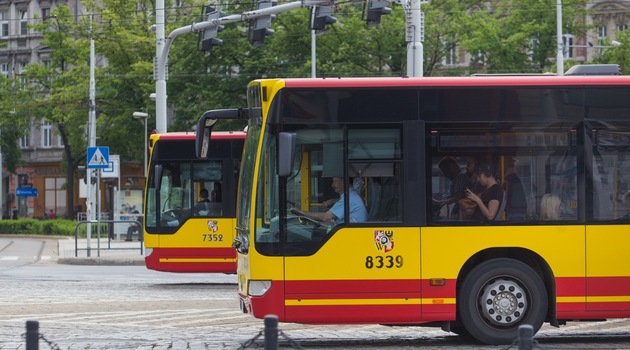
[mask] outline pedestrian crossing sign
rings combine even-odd
[[[109,147],[105,146],[101,146],[99,147],[88,147],[87,154],[87,168],[94,169],[105,169],[109,167]]]

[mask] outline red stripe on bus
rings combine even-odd
[[[236,251],[232,248],[153,248],[150,255],[145,257],[145,263],[147,268],[153,270],[167,272],[184,272],[217,273],[235,273],[237,264],[235,260],[236,258]],[[164,261],[164,259],[192,259],[190,258],[205,259],[211,258],[214,259],[224,259],[230,261],[218,262],[208,262],[204,261],[196,262],[172,262]]]
[[[586,279],[583,277],[559,277],[555,279],[556,287],[556,295],[560,297],[585,296],[586,287]]]
[[[627,296],[630,291],[630,277],[626,276],[623,277],[619,276],[613,276],[609,277],[594,277],[588,278],[588,283],[587,287],[589,296]]]
[[[285,322],[299,321],[301,323],[310,323],[314,324],[323,323],[330,323],[331,315],[335,315],[335,323],[368,323],[391,324],[407,324],[412,320],[419,320],[421,314],[419,305],[332,305],[330,306],[288,306],[286,309],[286,317]]]
[[[455,298],[454,280],[447,280],[443,293],[438,291],[440,287],[430,287],[427,280],[422,281],[423,293],[416,289],[418,285],[415,280],[396,280],[392,281],[378,280],[369,281],[363,280],[331,281],[274,281],[269,291],[263,297],[241,297],[247,307],[247,311],[260,319],[270,313],[278,314],[279,310],[283,310],[286,316],[278,315],[281,321],[311,323],[330,323],[331,319],[336,323],[358,323],[362,322],[377,323],[403,323],[454,320],[456,316],[456,305],[450,300],[439,300],[443,298]],[[557,278],[556,283],[562,293],[558,297],[571,297],[579,299],[566,302],[559,300],[556,305],[557,319],[592,319],[616,317],[625,318],[630,317],[630,302],[620,301],[592,301],[586,304],[586,295],[577,293],[584,290],[586,282],[585,278]],[[421,298],[425,304],[395,303],[388,301],[378,304],[378,299],[392,299]],[[600,280],[612,289],[619,278],[593,278],[594,281]],[[308,305],[300,306],[300,300],[318,301],[325,304],[327,299],[331,300],[331,305]],[[605,296],[626,296],[619,293],[610,293]],[[365,315],[374,312],[381,312],[371,318]],[[285,300],[292,300],[291,305],[284,306]],[[571,291],[569,286],[575,286],[575,290]],[[366,300],[366,304],[361,304],[361,300]],[[343,300],[349,300],[345,305]]]
[[[224,139],[244,139],[247,133],[240,131],[217,131],[211,133],[211,140]],[[158,135],[160,140],[194,140],[196,137],[196,133],[176,132],[162,134]]]
[[[285,281],[286,294],[305,293],[319,293],[324,292],[332,294],[339,293],[364,293],[401,292],[415,294],[417,298],[420,291],[420,281],[412,279],[410,280],[311,280]]]
[[[630,84],[630,77],[620,76],[564,76],[560,77],[552,76],[498,76],[494,77],[433,77],[411,78],[351,78],[329,79],[284,79],[285,88],[355,88],[359,89],[377,87],[407,88],[412,87],[452,87],[477,86],[481,87],[502,86],[513,86],[517,87],[534,86],[580,86],[584,85],[593,86],[603,86],[626,85]]]

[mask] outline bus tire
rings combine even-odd
[[[459,317],[468,334],[480,342],[491,345],[504,345],[511,344],[517,339],[519,326],[527,324],[532,326],[535,334],[545,321],[548,304],[546,288],[541,278],[531,267],[517,260],[504,258],[500,258],[486,261],[474,268],[465,278],[458,296],[457,303]]]

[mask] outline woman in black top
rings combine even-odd
[[[493,167],[488,163],[479,163],[475,169],[475,173],[477,180],[483,188],[481,194],[475,194],[469,189],[466,190],[466,197],[477,203],[477,207],[471,219],[479,221],[493,221],[497,215],[503,195],[501,187],[495,177]]]

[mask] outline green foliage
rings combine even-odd
[[[556,55],[556,8],[548,0],[502,0],[486,3],[482,6],[475,2],[465,0],[466,16],[459,22],[458,39],[460,44],[466,51],[477,54],[477,60],[487,73],[510,73],[543,72],[551,65],[551,61]],[[563,26],[566,32],[578,33],[581,29],[576,24],[575,20],[585,13],[585,0],[564,0],[563,5]]]
[[[615,46],[608,42],[604,43],[605,46],[611,46],[611,47],[603,51],[603,53],[594,63],[609,64],[619,64],[623,75],[630,75],[630,31],[623,31],[617,34],[617,41],[619,44]]]
[[[86,226],[85,224],[77,226],[77,222],[72,220],[59,219],[49,220],[25,219],[20,219],[16,220],[0,220],[0,234],[42,235],[49,236],[75,236],[75,228],[80,238],[86,238]],[[107,237],[108,224],[101,223],[101,234],[103,237]],[[97,227],[95,223],[92,227],[94,236]]]

